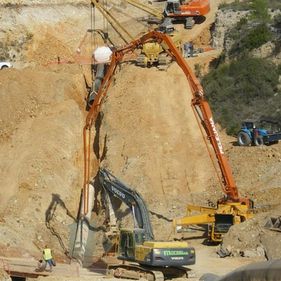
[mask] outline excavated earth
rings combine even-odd
[[[86,31],[91,27],[91,10],[88,1],[1,1],[0,18],[1,58],[13,61],[14,68],[0,71],[0,190],[0,256],[31,257],[38,259],[45,244],[49,244],[54,250],[58,261],[68,261],[67,256],[73,247],[72,238],[79,207],[80,193],[83,182],[83,143],[82,132],[86,116],[85,103],[87,88],[91,83],[90,60],[92,48],[103,41],[98,37],[92,41]],[[101,166],[109,169],[116,176],[141,193],[149,206],[156,239],[168,239],[173,237],[171,218],[185,215],[185,205],[189,203],[208,205],[222,196],[220,184],[190,105],[192,96],[186,79],[175,62],[165,72],[153,67],[146,69],[127,63],[119,68],[103,105],[99,121],[95,126],[97,134],[93,151],[93,163],[101,162]],[[223,274],[239,266],[265,256],[280,258],[280,233],[264,229],[264,223],[269,216],[280,215],[279,203],[281,198],[281,144],[259,147],[237,147],[234,138],[227,136],[223,130],[219,131],[241,195],[252,198],[258,209],[255,218],[243,224],[233,227],[225,239],[223,246],[231,251],[232,256],[221,260],[216,255],[217,248],[204,246],[199,232],[185,234],[185,238],[195,247],[198,254],[197,264],[194,268],[198,275],[205,272]],[[112,10],[126,26],[134,26],[132,31],[135,36],[147,28],[143,23],[134,19],[145,16],[134,8],[118,6]],[[215,18],[215,9],[219,1],[212,1],[212,12],[204,24],[185,34],[186,40],[197,38],[197,45],[210,44],[210,26]],[[99,229],[105,219],[104,210],[98,207],[93,214],[93,225]],[[93,255],[100,256],[103,250],[102,243],[103,235],[99,232],[94,243]],[[131,217],[123,206],[118,214],[122,225],[129,223]],[[209,57],[204,54],[201,64],[206,70],[209,61],[217,54],[211,52]],[[100,15],[96,14],[96,28],[105,28]],[[110,37],[118,45],[122,44],[109,26]],[[200,56],[190,61],[192,66],[200,62]],[[94,177],[97,170],[96,164],[91,172]],[[78,47],[83,51],[78,55],[76,51]]]

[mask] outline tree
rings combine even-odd
[[[270,18],[269,14],[268,13],[268,0],[253,0],[252,3],[251,7],[253,11],[253,17],[264,22],[267,22]]]

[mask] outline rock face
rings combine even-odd
[[[41,256],[41,248],[47,243],[54,249],[58,259],[72,249],[69,232],[69,225],[75,227],[83,176],[83,144],[82,133],[86,115],[84,100],[87,94],[84,75],[90,77],[90,64],[93,47],[104,43],[99,35],[92,41],[88,30],[91,26],[91,10],[89,1],[25,1],[1,1],[0,6],[1,27],[0,32],[0,59],[12,61],[14,68],[0,72],[0,158],[0,187],[1,191],[0,204],[0,255],[12,255]],[[104,22],[100,14],[95,12],[95,27],[102,30]],[[108,28],[111,40],[119,39],[112,29]],[[120,16],[125,23],[131,20],[131,16]],[[81,57],[77,58],[76,49],[81,46]],[[142,24],[137,24],[132,30],[137,31]],[[84,64],[79,66],[75,63]]]
[[[250,11],[235,11],[231,9],[225,9],[221,10],[218,10],[216,14],[216,20],[214,26],[212,30],[212,44],[215,49],[223,50],[227,58],[230,50],[234,42],[232,38],[231,34],[233,30],[237,24],[241,19],[246,18],[250,15]],[[280,53],[276,55],[275,48],[275,42],[268,42],[257,48],[251,51],[251,55],[258,58],[268,58],[272,59],[276,64],[280,63]],[[281,10],[268,10],[269,14],[272,20],[281,13]],[[270,28],[276,39],[280,38],[280,32],[277,28],[272,25]],[[252,26],[247,27],[250,29],[256,25],[253,21]],[[243,34],[240,35],[243,36]]]
[[[0,55],[1,59],[12,61],[17,68],[32,64],[32,65],[45,64],[56,61],[58,56],[63,60],[71,60],[80,41],[88,28],[90,13],[89,4],[85,5],[85,2],[79,1],[73,5],[73,1],[69,1],[61,7],[62,1],[37,1],[37,4],[32,1],[7,1],[7,4],[1,4],[0,14],[1,22],[0,36],[1,48]],[[97,17],[97,24],[101,18]],[[44,41],[45,44],[40,44]]]
[[[248,11],[244,11],[222,10],[218,10],[216,14],[216,20],[214,26],[214,28],[212,34],[212,44],[214,48],[226,51],[227,52],[229,51],[231,47],[233,42],[230,38],[230,32],[233,27],[243,18],[247,16],[249,13]]]
[[[273,53],[275,48],[275,44],[272,42],[268,42],[262,45],[262,46],[258,48],[253,50],[252,52],[252,56],[258,58],[267,58],[271,56],[272,56]]]

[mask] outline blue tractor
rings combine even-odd
[[[280,127],[281,127],[279,123],[268,119],[262,119],[258,121],[251,120],[247,120],[243,122],[240,130],[238,134],[237,139],[239,146],[247,146],[252,145],[259,146],[264,144],[268,145],[278,143],[278,142],[281,138],[281,131]]]

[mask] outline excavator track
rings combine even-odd
[[[191,17],[187,17],[185,20],[185,29],[192,29],[195,23],[195,20]]]
[[[152,271],[149,267],[145,267],[134,264],[120,264],[118,265],[109,265],[108,267],[107,274],[114,277],[119,278],[127,278],[137,280],[141,279],[145,279],[149,281],[164,281],[164,274],[160,271],[154,269],[154,267]]]
[[[147,65],[146,58],[144,54],[140,54],[137,58],[136,62],[137,66],[146,67]]]
[[[170,64],[172,60],[171,57],[170,57],[166,54],[161,54],[159,55],[159,59],[158,61],[159,65],[166,65]]]
[[[143,278],[149,281],[164,281],[165,279],[180,278],[188,278],[189,276],[190,269],[182,267],[155,267],[143,266],[135,264],[120,264],[116,265],[109,265],[108,267],[107,274],[114,277],[119,278],[127,278],[137,280]]]

